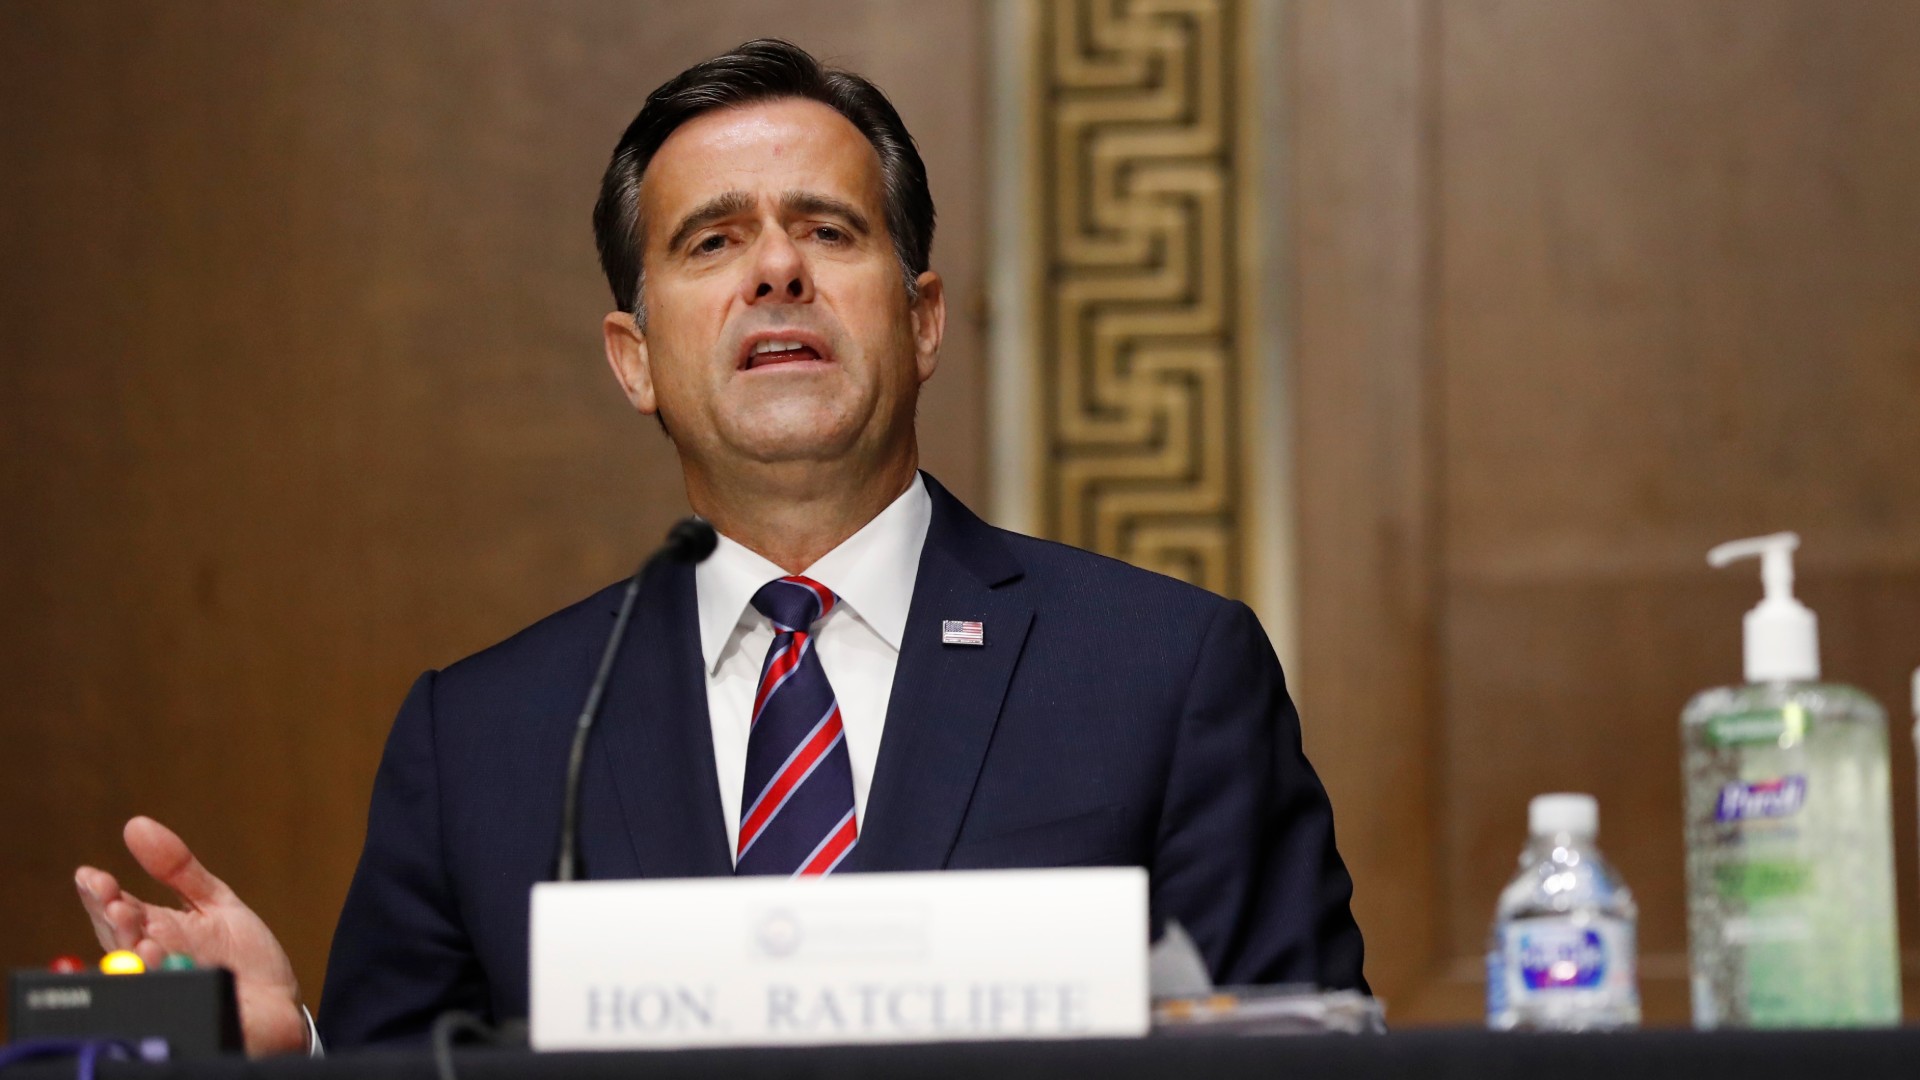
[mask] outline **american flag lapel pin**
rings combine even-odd
[[[946,645],[984,646],[984,623],[979,621],[944,620],[942,624],[942,643]]]

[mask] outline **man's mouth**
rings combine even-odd
[[[801,360],[817,360],[821,357],[813,348],[796,341],[770,340],[756,344],[746,360],[748,369]]]
[[[804,361],[821,361],[825,359],[822,349],[811,341],[794,338],[769,338],[752,342],[741,364],[741,370],[750,370],[782,364]]]

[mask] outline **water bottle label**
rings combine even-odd
[[[1490,951],[1486,957],[1486,978],[1487,998],[1486,1015],[1490,1020],[1504,1015],[1509,1006],[1506,994],[1505,977],[1500,952]]]
[[[1634,993],[1634,958],[1632,929],[1620,920],[1601,918],[1578,923],[1562,917],[1513,920],[1504,930],[1505,986],[1508,1001],[1517,1002],[1545,995],[1559,995],[1582,992]]]

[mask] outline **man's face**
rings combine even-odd
[[[939,278],[922,274],[919,301],[910,303],[886,223],[879,157],[864,136],[837,111],[811,100],[784,99],[706,113],[682,125],[664,142],[646,170],[640,192],[645,330],[616,313],[607,318],[608,355],[633,404],[644,413],[661,413],[688,467],[869,457],[876,462],[913,449],[913,413],[919,385],[933,373],[944,314]]]

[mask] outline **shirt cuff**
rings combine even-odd
[[[312,1059],[325,1058],[324,1048],[313,1017],[309,1009],[304,1004],[300,1007],[307,1024],[308,1036],[308,1057]]]

